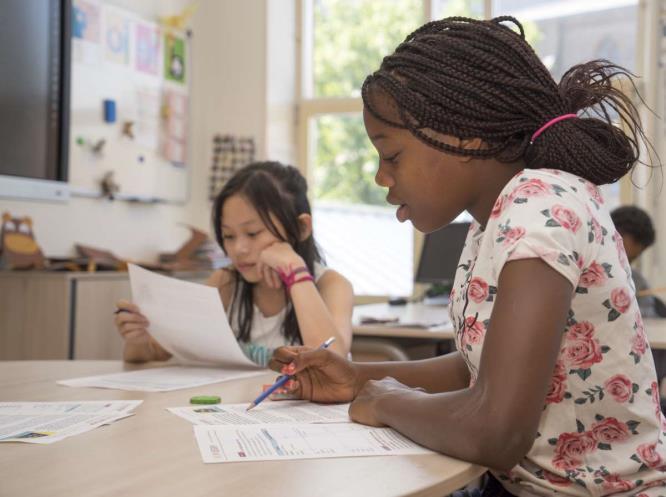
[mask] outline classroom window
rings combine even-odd
[[[595,58],[607,58],[633,71],[638,70],[636,55],[638,32],[638,0],[387,0],[380,2],[369,0],[302,0],[301,98],[299,108],[300,138],[299,160],[307,170],[312,191],[316,234],[331,266],[340,270],[352,281],[357,295],[407,295],[413,290],[413,232],[410,224],[401,225],[395,220],[393,210],[384,201],[385,191],[374,184],[376,157],[362,127],[360,89],[365,76],[378,67],[383,56],[391,52],[408,34],[426,20],[458,15],[479,18],[512,14],[523,23],[527,38],[557,81],[571,65]],[[627,190],[626,179],[621,189],[619,184],[604,186],[603,191],[610,208],[620,204],[622,189]],[[372,224],[373,229],[356,229],[351,226],[366,226],[367,215],[382,220]],[[376,270],[375,262],[384,268],[391,267],[392,271]]]
[[[433,19],[439,19],[451,16],[462,16],[476,18],[485,18],[485,10],[486,6],[484,0],[432,0],[431,9]]]
[[[366,76],[379,67],[382,57],[391,51],[412,31],[423,23],[426,3],[422,0],[303,0],[303,25],[301,69],[301,100],[299,121],[303,126],[301,134],[301,163],[306,165],[312,193],[315,236],[323,251],[329,266],[338,270],[352,281],[356,295],[411,295],[413,288],[413,229],[409,223],[402,225],[395,220],[395,209],[385,202],[386,191],[374,183],[378,158],[364,131],[361,113],[360,89]]]
[[[359,97],[362,83],[366,76],[378,67],[383,57],[392,50],[412,31],[421,24],[423,17],[423,0],[385,0],[380,2],[375,0],[315,0],[311,2],[313,30],[312,71],[313,97]]]
[[[638,0],[493,0],[493,15],[513,15],[524,24],[527,38],[557,81],[569,67],[582,62],[595,59],[607,59],[630,70],[636,70],[637,21],[638,17]]]
[[[413,232],[410,223],[399,224],[395,217],[395,207],[387,204],[385,199],[386,191],[373,183],[378,160],[377,154],[365,134],[361,116],[357,113],[345,114],[327,114],[313,118],[311,123],[314,146],[311,162],[313,170],[315,238],[323,249],[329,266],[338,270],[351,280],[357,295],[410,295],[412,291]]]

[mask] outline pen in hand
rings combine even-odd
[[[269,396],[276,390],[284,386],[292,377],[291,375],[285,375],[280,378],[270,387],[263,392],[246,408],[246,412],[252,409]],[[335,337],[331,337],[319,346],[319,349],[323,349],[327,348],[335,341]]]

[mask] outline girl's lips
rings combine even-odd
[[[246,271],[254,267],[256,265],[254,264],[237,264],[236,267],[239,271]]]
[[[409,211],[409,206],[406,204],[400,204],[400,206],[397,210],[396,212],[396,216],[399,222],[405,222],[409,217],[410,212]]]

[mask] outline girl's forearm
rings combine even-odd
[[[161,347],[152,337],[150,340],[145,340],[137,341],[129,339],[125,341],[123,352],[123,359],[127,362],[137,362],[135,363],[154,361],[163,361],[168,360],[171,356],[171,354]]]
[[[359,376],[358,383],[362,386],[367,380],[378,380],[389,376],[408,386],[416,388],[420,387],[431,393],[447,392],[464,389],[469,386],[470,378],[469,372],[462,358],[458,352],[453,352],[448,354],[429,359],[421,360],[396,362],[354,363]]]
[[[389,395],[379,400],[376,405],[377,418],[381,422],[395,429],[421,445],[450,456],[498,470],[510,470],[527,453],[534,439],[524,432],[497,418],[482,391],[472,388],[460,390],[435,394],[430,394],[412,390]]]
[[[313,282],[308,281],[295,284],[290,288],[290,297],[296,314],[304,345],[316,347],[331,337],[335,337],[335,342],[328,348],[346,357],[351,347],[351,335],[345,333],[336,326],[327,307]]]

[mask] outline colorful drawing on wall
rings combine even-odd
[[[104,33],[105,55],[107,61],[125,65],[129,64],[129,22],[128,18],[121,14],[105,8],[104,24],[105,28]]]
[[[164,39],[164,76],[166,80],[177,82],[183,84],[185,83],[185,65],[186,61],[185,46],[185,40],[171,33],[166,33]]]
[[[144,23],[137,23],[136,28],[136,69],[147,74],[158,75],[159,50],[159,31],[155,26]]]
[[[187,96],[179,92],[171,90],[167,90],[164,94],[163,116],[162,139],[162,153],[163,157],[176,165],[185,165],[186,161],[187,147],[187,115],[188,101]]]
[[[135,107],[137,112],[136,133],[136,139],[138,144],[150,150],[157,151],[159,144],[160,106],[161,103],[159,90],[151,87],[143,87],[136,90]]]
[[[99,6],[90,3],[83,0],[77,0],[73,3],[72,16],[72,37],[84,40],[94,43],[99,43],[100,31],[100,11]]]

